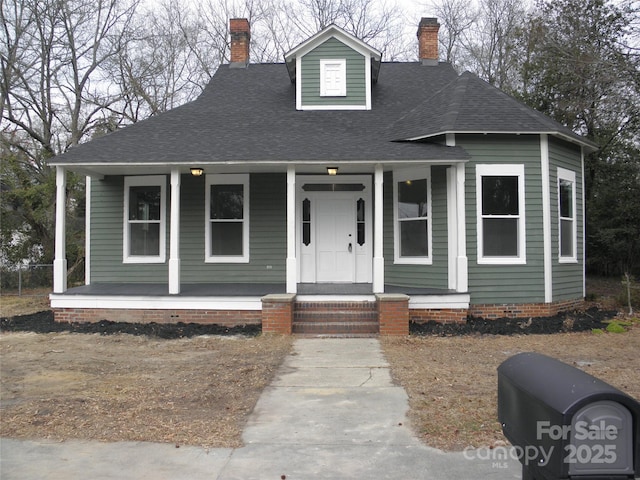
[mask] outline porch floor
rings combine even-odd
[[[208,283],[205,284],[182,284],[180,294],[170,296],[185,297],[260,297],[270,294],[286,293],[286,284]],[[169,296],[167,284],[127,283],[97,283],[68,289],[63,295],[118,296]],[[372,284],[298,284],[298,294],[303,295],[372,295]],[[385,285],[385,293],[396,293],[410,295],[454,295],[458,293],[453,290],[421,287],[412,287],[389,285]]]

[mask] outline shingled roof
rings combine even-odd
[[[422,139],[449,133],[506,133],[521,134],[546,133],[563,137],[571,141],[591,147],[596,147],[571,130],[543,114],[521,103],[512,97],[469,72],[465,72],[443,88],[421,102],[389,127],[390,136],[398,139],[409,140]]]
[[[266,163],[344,162],[463,161],[470,157],[462,148],[444,146],[441,136],[447,133],[469,132],[504,133],[552,133],[583,145],[593,145],[556,122],[524,105],[469,73],[458,76],[450,65],[425,66],[417,63],[382,63],[378,80],[372,90],[372,109],[367,111],[296,111],[295,85],[291,83],[285,64],[252,64],[245,68],[220,67],[202,94],[192,102],[78,146],[53,159],[52,163],[67,166],[190,164],[204,165],[229,162]]]

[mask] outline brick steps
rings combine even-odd
[[[293,316],[292,333],[311,336],[373,336],[379,333],[378,311],[376,302],[295,302],[293,310]]]
[[[315,334],[295,333],[296,337],[301,338],[378,338],[380,333],[360,333],[362,334],[354,333],[345,333],[323,334]]]

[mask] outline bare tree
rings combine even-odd
[[[381,51],[386,60],[408,59],[415,50],[413,44],[409,49],[404,29],[406,21],[402,11],[394,1],[378,0],[281,0],[273,5],[277,16],[270,20],[269,28],[277,26],[272,32],[279,51],[283,53],[327,26],[334,24]]]
[[[467,0],[442,0],[432,2],[431,7],[441,26],[439,38],[440,45],[443,47],[441,57],[446,62],[458,67],[459,65],[460,50],[464,48],[462,42],[464,38],[470,35],[469,31],[480,15],[476,7]]]
[[[66,149],[89,135],[103,117],[105,110],[119,98],[120,94],[109,89],[102,69],[108,60],[120,52],[128,23],[135,10],[136,0],[2,0],[2,13],[5,32],[2,48],[2,69],[3,99],[2,103],[3,141],[13,147],[22,150],[32,161],[39,162]]]
[[[55,176],[47,163],[51,157],[88,138],[104,121],[109,109],[121,96],[120,92],[112,90],[103,66],[120,51],[137,0],[0,0],[4,34],[0,39],[2,95],[1,114],[0,172],[3,190],[0,208],[7,220],[0,230],[0,257],[16,263],[26,260],[50,262],[53,256],[53,209],[55,193]],[[78,177],[70,173],[67,184],[68,245],[67,254],[71,265],[79,265],[83,256],[82,226],[83,184]]]
[[[115,128],[121,123],[132,123],[175,107],[192,99],[199,94],[210,77],[208,70],[203,70],[192,50],[192,45],[198,45],[198,27],[194,13],[185,3],[178,0],[164,0],[149,11],[144,11],[134,19],[132,26],[127,37],[123,39],[122,46],[117,57],[113,57],[109,63],[109,75],[123,96],[112,108],[112,124],[107,126],[108,130]]]
[[[515,81],[514,76],[518,60],[513,53],[518,27],[525,23],[526,11],[521,0],[481,0],[479,14],[475,23],[463,40],[464,47],[467,52],[466,62],[471,70],[490,83],[502,89],[511,90],[511,83]]]

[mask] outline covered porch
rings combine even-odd
[[[295,333],[295,312],[311,302],[324,323],[352,323],[349,312],[364,305],[375,306],[375,333],[406,334],[409,321],[462,321],[469,307],[465,215],[465,160],[377,163],[334,163],[341,173],[335,177],[327,175],[327,162],[271,165],[241,165],[246,177],[245,192],[249,192],[254,181],[265,191],[264,175],[278,175],[277,190],[282,201],[272,208],[270,215],[279,217],[279,256],[262,264],[249,255],[255,245],[249,245],[249,235],[243,235],[245,256],[242,261],[213,263],[199,251],[185,249],[185,244],[210,245],[210,237],[193,238],[194,218],[205,218],[203,202],[193,200],[195,193],[204,199],[210,181],[196,180],[185,166],[160,165],[149,168],[104,166],[80,170],[87,176],[87,208],[86,257],[91,260],[92,236],[98,234],[91,229],[92,187],[98,179],[108,181],[113,193],[111,199],[117,199],[127,191],[127,179],[151,174],[166,181],[166,193],[162,193],[166,222],[166,247],[159,247],[163,256],[150,264],[116,257],[118,236],[112,236],[111,259],[120,273],[105,281],[92,279],[92,261],[87,262],[85,286],[67,289],[66,278],[65,240],[66,166],[57,165],[56,248],[54,267],[54,292],[50,297],[57,321],[83,321],[190,322],[229,325],[261,323],[264,331]],[[438,167],[438,211],[441,217],[439,234],[438,283],[411,281],[411,275],[431,270],[434,254],[429,246],[428,258],[399,258],[399,234],[398,212],[412,212],[413,204],[399,204],[397,182],[411,184],[411,178],[421,178],[431,193],[431,167]],[[350,239],[334,249],[336,266],[340,264],[339,247],[348,256],[353,251],[353,270],[349,281],[321,277],[321,268],[327,265],[315,249],[312,258],[306,252],[304,207],[309,198],[317,207],[317,218],[330,219],[311,230],[316,245],[327,245],[324,239],[333,212],[341,209],[325,200],[346,197],[349,205],[364,204],[362,218],[353,213],[343,224],[351,224],[354,230],[340,231]],[[274,272],[267,281],[255,282],[235,279],[207,282],[205,273],[197,282],[192,282],[194,268],[221,278],[243,267],[248,273]],[[239,165],[214,164],[205,167],[207,178],[238,177]],[[384,330],[390,315],[397,317],[400,327]],[[112,178],[124,178],[124,190],[116,190]],[[245,223],[248,229],[262,218],[256,213]],[[361,219],[366,224],[363,229],[364,246],[359,245]],[[252,196],[255,208],[269,204]],[[408,278],[398,278],[398,271],[411,272]],[[120,229],[116,221],[108,228],[117,233]],[[271,313],[277,310],[278,321],[271,323]],[[116,218],[118,207],[112,207],[110,218]],[[431,213],[429,209],[429,240],[431,244]],[[137,283],[126,278],[132,274],[137,277]],[[123,243],[128,240],[123,226]],[[343,318],[335,318],[337,309]],[[145,283],[147,278],[153,278],[153,283]]]
[[[286,178],[283,208],[277,213],[283,218],[285,255],[281,256],[284,273],[282,277],[286,293],[298,293],[298,286],[307,283],[371,284],[371,293],[387,293],[386,286],[396,281],[387,281],[385,268],[401,265],[431,265],[433,252],[429,252],[424,259],[399,258],[399,226],[394,218],[394,233],[389,234],[389,209],[394,207],[395,215],[408,215],[407,210],[399,207],[395,196],[392,204],[386,192],[394,192],[394,182],[403,181],[401,172],[419,169],[428,172],[435,166],[447,169],[439,184],[446,195],[439,199],[439,208],[445,208],[446,224],[445,250],[438,258],[446,262],[446,272],[438,287],[461,293],[468,293],[468,271],[466,250],[465,201],[465,162],[424,161],[417,165],[400,162],[391,164],[376,163],[353,165],[336,164],[340,169],[340,175],[318,180],[326,164],[270,166],[266,171],[264,166],[244,167],[252,175],[260,175],[266,172],[278,172]],[[349,239],[334,248],[333,252],[339,260],[340,249],[348,245],[347,255],[351,253],[353,244],[354,272],[345,278],[321,277],[321,266],[325,265],[319,250],[311,250],[315,260],[308,255],[307,225],[302,211],[309,198],[333,198],[323,186],[352,186],[355,178],[362,179],[366,187],[363,204],[364,218],[357,217],[357,233],[353,230],[347,231]],[[185,251],[181,237],[182,219],[194,206],[182,204],[191,192],[181,192],[182,183],[192,176],[186,168],[165,166],[148,169],[144,173],[167,177],[166,208],[166,234],[166,260],[164,254],[164,235],[160,235],[161,255],[150,263],[166,265],[166,287],[169,295],[180,295],[185,288],[191,289],[183,262]],[[57,169],[57,189],[54,276],[54,294],[66,292],[66,231],[65,216],[67,167],[59,165]],[[87,262],[85,284],[93,284],[91,240],[93,235],[90,225],[92,210],[91,179],[105,179],[124,174],[125,178],[139,178],[141,171],[133,167],[125,171],[106,168],[95,170],[80,170],[87,175],[87,207],[86,252]],[[215,165],[207,170],[212,177],[234,176],[235,167]],[[318,201],[316,205],[324,205],[322,213],[318,210],[318,218],[331,218],[331,204]],[[142,272],[147,267],[144,262],[124,257],[124,264],[138,263]],[[316,245],[327,245],[326,235],[315,237]],[[316,228],[317,232],[325,232],[327,221]],[[361,245],[360,226],[366,238],[365,246]],[[236,261],[245,264],[251,261],[245,252],[245,258]],[[244,239],[246,253],[250,248],[247,234]],[[304,191],[309,185],[322,191]],[[128,237],[124,234],[122,242],[128,243]],[[194,186],[192,182],[186,185],[189,190]],[[336,266],[345,263],[335,259]],[[121,279],[114,279],[108,282],[118,283]],[[345,195],[336,190],[333,195]],[[211,260],[205,256],[205,265]],[[356,223],[354,215],[349,221]],[[236,268],[230,262],[228,268]]]

